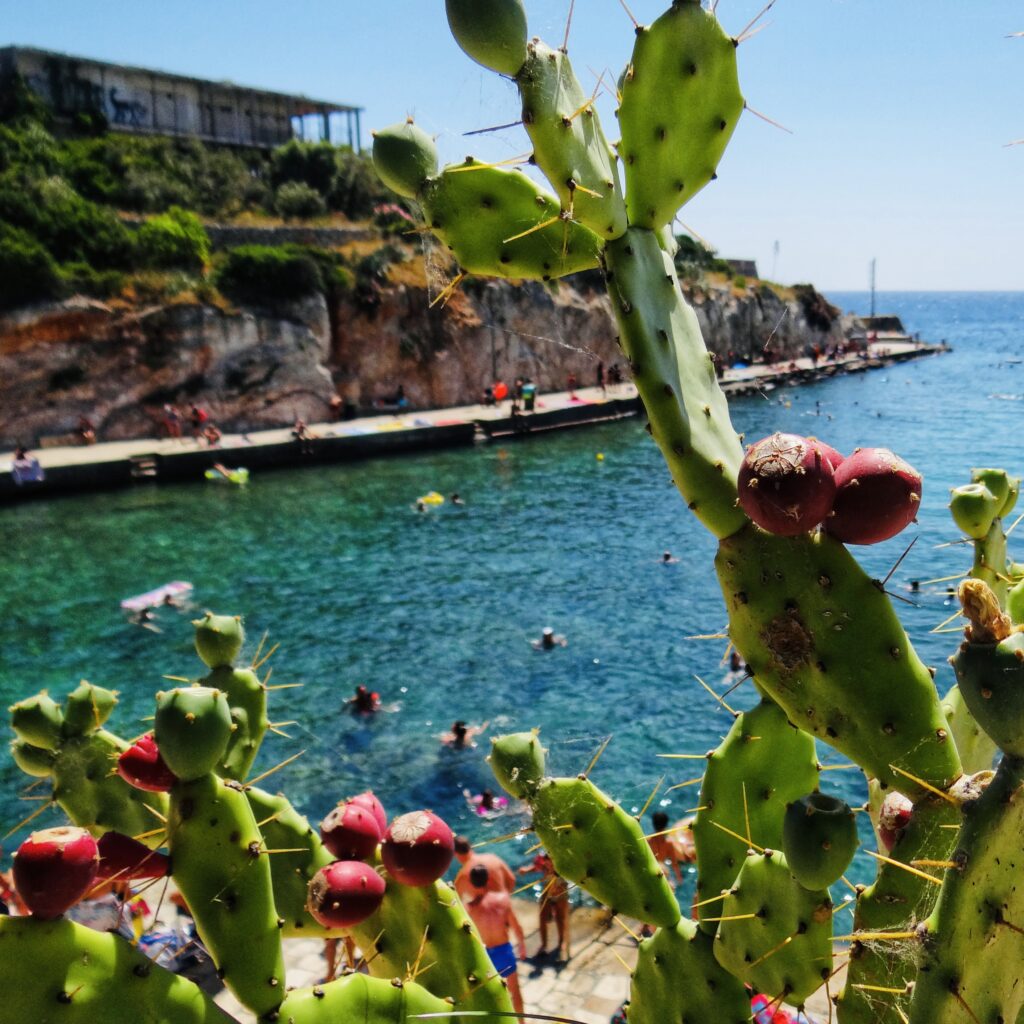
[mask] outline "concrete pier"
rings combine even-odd
[[[299,441],[289,427],[224,436],[214,448],[195,438],[147,438],[70,447],[45,448],[31,452],[42,468],[42,480],[18,484],[12,471],[14,452],[0,453],[0,503],[164,481],[198,480],[217,462],[230,469],[244,467],[253,471],[346,461],[432,449],[470,446],[479,441],[517,439],[554,430],[616,420],[640,414],[642,407],[633,383],[539,395],[534,410],[511,415],[511,402],[422,411],[403,411],[339,422],[309,424],[309,439]],[[724,371],[720,383],[727,396],[739,396],[885,366],[949,350],[944,346],[888,340],[874,345],[866,355],[846,355],[834,360],[813,362],[807,358],[771,366],[758,365]]]

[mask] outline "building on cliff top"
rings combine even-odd
[[[194,138],[209,143],[270,149],[294,138],[345,144],[358,151],[360,147],[360,115],[363,108],[310,98],[67,55],[32,48],[12,46],[0,49],[0,91],[10,88],[16,74],[50,106],[58,120],[70,121],[78,114],[101,114],[113,130],[131,133]]]

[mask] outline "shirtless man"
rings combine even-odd
[[[465,836],[457,835],[454,840],[455,857],[461,865],[453,883],[456,892],[465,905],[473,897],[474,889],[470,882],[470,873],[474,867],[481,866],[488,871],[488,891],[512,893],[516,886],[515,876],[504,860],[495,854],[474,852],[470,842]]]
[[[496,971],[506,982],[514,1009],[519,1014],[525,1013],[517,972],[517,957],[509,937],[510,928],[515,937],[520,960],[526,958],[525,937],[522,927],[512,909],[509,892],[489,890],[489,870],[481,864],[470,869],[469,875],[472,897],[464,906],[480,934]]]
[[[679,885],[683,881],[680,863],[692,862],[696,859],[692,838],[692,819],[681,821],[670,830],[668,815],[663,811],[655,811],[651,818],[654,831],[648,842],[655,857],[667,877],[671,877],[669,871],[675,876],[675,883]]]
[[[518,870],[519,874],[541,873],[543,886],[539,909],[539,927],[540,947],[535,956],[540,957],[547,954],[547,940],[549,923],[554,920],[557,933],[557,958],[562,961],[569,961],[569,914],[570,908],[568,883],[556,873],[550,857],[542,851],[536,856],[531,864],[521,866]]]

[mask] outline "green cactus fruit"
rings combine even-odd
[[[979,643],[965,642],[951,660],[964,701],[975,720],[1005,753],[1015,757],[1024,757],[1024,632],[1017,631],[996,643]]]
[[[827,890],[807,890],[793,877],[784,857],[778,852],[767,850],[762,853],[749,853],[729,894],[723,902],[714,947],[715,958],[726,970],[758,992],[781,996],[788,1002],[801,1007],[806,998],[819,988],[832,971],[832,903]]]
[[[787,805],[783,826],[783,851],[791,872],[800,884],[809,889],[826,889],[840,879],[852,860],[858,845],[858,835],[854,812],[843,800],[820,792],[813,792]]]
[[[266,689],[253,670],[224,666],[215,669],[201,681],[202,685],[224,693],[230,709],[232,728],[226,749],[216,768],[221,777],[244,781],[251,768],[268,727]]]
[[[1024,1007],[1024,987],[1020,983],[1020,965],[1024,952],[1024,887],[1020,883],[1020,838],[1024,830],[1024,800],[1020,799],[1024,778],[1024,760],[1007,753],[992,780],[976,800],[964,805],[964,823],[951,859],[957,867],[945,871],[937,906],[927,921],[923,936],[921,969],[918,973],[909,1015],[910,1024],[962,1024],[966,1021],[1015,1022]]]
[[[338,1024],[345,1021],[361,1024],[404,1024],[415,1021],[422,1014],[428,1014],[440,1024],[450,1024],[451,1019],[445,1012],[451,1010],[451,1004],[430,994],[423,986],[415,982],[369,977],[359,972],[324,984],[290,991],[280,1009],[259,1018],[258,1024]]]
[[[705,349],[696,315],[683,298],[671,258],[662,250],[655,232],[631,228],[623,237],[608,243],[605,254],[609,293],[622,344],[650,422],[651,433],[666,460],[675,483],[697,518],[719,538],[729,537],[749,521],[737,505],[737,478],[744,451],[731,424],[726,401],[717,381],[713,359]]]
[[[951,733],[960,756],[964,772],[971,774],[991,768],[998,752],[998,747],[973,717],[962,696],[958,684],[954,684],[942,699],[942,707]]]
[[[269,858],[274,900],[278,915],[283,922],[281,933],[283,937],[315,935],[329,937],[345,934],[342,930],[326,930],[313,919],[306,908],[308,883],[320,868],[332,863],[334,858],[324,847],[317,831],[310,826],[306,818],[299,814],[282,794],[271,794],[256,787],[246,787],[245,792],[267,849],[277,851]]]
[[[432,138],[410,120],[373,132],[373,159],[376,172],[386,186],[405,198],[416,198],[429,179],[438,173],[438,162],[437,151]]]
[[[935,869],[917,867],[911,872],[905,868],[923,862],[942,862],[948,860],[956,842],[957,830],[961,818],[957,805],[930,794],[916,801],[910,820],[888,855],[892,862],[880,862],[876,881],[858,894],[854,922],[854,932],[911,932],[932,910],[940,888],[924,874],[936,877]],[[906,1024],[910,990],[918,968],[915,960],[889,942],[856,941],[852,946],[846,982],[839,996],[840,1018],[844,1024]]]
[[[671,221],[679,209],[715,176],[717,166],[745,105],[738,83],[735,43],[721,27],[712,13],[704,11],[697,0],[678,0],[650,26],[638,28],[631,64],[622,85],[622,98],[618,113],[622,136],[619,152],[625,166],[628,219],[633,226],[656,229]]]
[[[244,642],[245,635],[241,616],[216,615],[207,611],[202,619],[192,621],[195,628],[195,647],[199,656],[208,667],[213,668],[231,665],[240,652]]]
[[[151,1024],[224,1024],[228,1020],[218,1006],[189,979],[170,973],[116,933],[98,931],[62,918],[43,922],[31,917],[0,917],[0,986],[4,994],[1,1018],[14,1024]]]
[[[16,765],[28,775],[40,778],[47,777],[52,774],[56,756],[54,751],[17,740],[12,742],[10,746],[12,757]]]
[[[531,802],[534,828],[560,876],[579,885],[615,913],[633,917],[659,927],[674,927],[680,917],[679,907],[672,889],[645,839],[639,822],[584,777],[545,779]]]
[[[540,742],[537,730],[494,737],[488,761],[499,784],[511,795],[520,799],[530,799],[544,778],[545,766],[545,752]]]
[[[285,997],[285,977],[278,915],[273,900],[269,857],[250,805],[241,787],[209,773],[197,779],[181,782],[171,790],[167,830],[174,879],[193,915],[199,936],[210,952],[219,973],[239,1001],[259,1015],[275,1009]]]
[[[381,906],[370,918],[349,930],[365,957],[370,975],[383,978],[404,977],[412,964],[434,964],[431,968],[420,973],[417,980],[430,992],[440,998],[452,998],[457,1010],[508,1015],[512,1012],[511,1000],[503,982],[497,975],[475,928],[451,887],[441,880],[427,886],[413,887],[389,883]],[[379,867],[379,856],[370,862]]]
[[[751,844],[777,849],[782,845],[782,825],[785,805],[819,785],[815,742],[809,734],[790,725],[783,711],[772,701],[764,698],[756,707],[737,716],[727,736],[708,759],[693,829],[698,871],[697,891],[700,902],[712,899],[732,886]],[[720,916],[720,905],[711,901],[698,909],[701,920]],[[717,929],[712,922],[701,926],[712,934]]]
[[[1024,625],[1024,579],[1012,588],[1008,590],[1006,601],[1006,610],[1014,625]]]
[[[750,1024],[750,1000],[742,983],[719,965],[713,954],[712,937],[699,930],[692,921],[682,917],[674,928],[662,928],[639,943],[636,966],[632,976],[629,1005],[629,1024],[664,1024],[677,1021],[714,1022],[718,1024]]]
[[[589,97],[584,94],[565,52],[552,50],[538,39],[529,44],[527,58],[516,77],[523,103],[522,120],[534,147],[534,159],[558,194],[563,210],[570,211],[573,218],[603,238],[616,238],[623,234],[627,227],[626,214],[614,155],[601,128],[597,112]]]
[[[916,799],[931,786],[944,790],[962,771],[929,670],[919,659],[882,588],[868,577],[841,543],[824,534],[777,538],[752,526],[720,542],[715,564],[730,616],[729,634],[759,684],[782,707],[791,722],[831,744],[858,763],[866,773]]]
[[[1010,477],[1005,470],[993,468],[974,468],[971,472],[971,481],[985,486],[996,498],[998,505],[996,515],[1003,519],[1012,512],[1018,497],[1020,485],[1020,478]]]
[[[194,686],[158,693],[155,720],[155,738],[164,762],[179,779],[187,781],[200,778],[212,770],[222,758],[232,732],[231,713],[226,696],[220,691],[205,687]]]
[[[20,741],[50,750],[56,750],[62,739],[63,713],[58,704],[45,691],[14,704],[9,707],[11,726]]]
[[[982,540],[990,530],[994,521],[997,517],[1001,501],[983,483],[972,483],[951,489],[950,511],[957,526],[969,537],[975,540]]]
[[[99,729],[107,719],[117,703],[116,693],[83,680],[66,698],[64,714],[64,735],[86,735]]]
[[[526,60],[528,31],[526,14],[521,0],[446,0],[445,4],[449,27],[456,42],[466,54],[482,66],[507,76],[515,76]]]
[[[492,167],[469,158],[461,165],[448,167],[428,182],[419,197],[430,229],[449,249],[465,272],[487,276],[547,281],[600,265],[601,240],[593,232],[563,216],[558,200],[540,188],[521,171]]]

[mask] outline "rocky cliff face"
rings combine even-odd
[[[80,299],[0,317],[0,445],[53,443],[71,433],[82,415],[89,417],[102,440],[152,435],[164,403],[204,405],[221,429],[241,430],[326,419],[335,389],[347,400],[363,408],[403,387],[412,407],[439,407],[477,402],[483,387],[495,379],[533,378],[544,389],[563,389],[571,372],[583,386],[594,382],[598,362],[628,369],[615,341],[615,328],[600,280],[585,279],[578,287],[563,282],[552,290],[535,283],[516,287],[492,281],[467,281],[445,306],[428,307],[433,295],[414,272],[357,297],[347,296],[330,311],[321,297],[272,315],[183,302],[136,310]],[[823,346],[840,341],[847,326],[816,293],[796,291],[782,298],[766,287],[738,289],[726,283],[687,288],[710,346],[724,357],[749,358],[769,345],[778,358],[800,353],[809,343]]]

